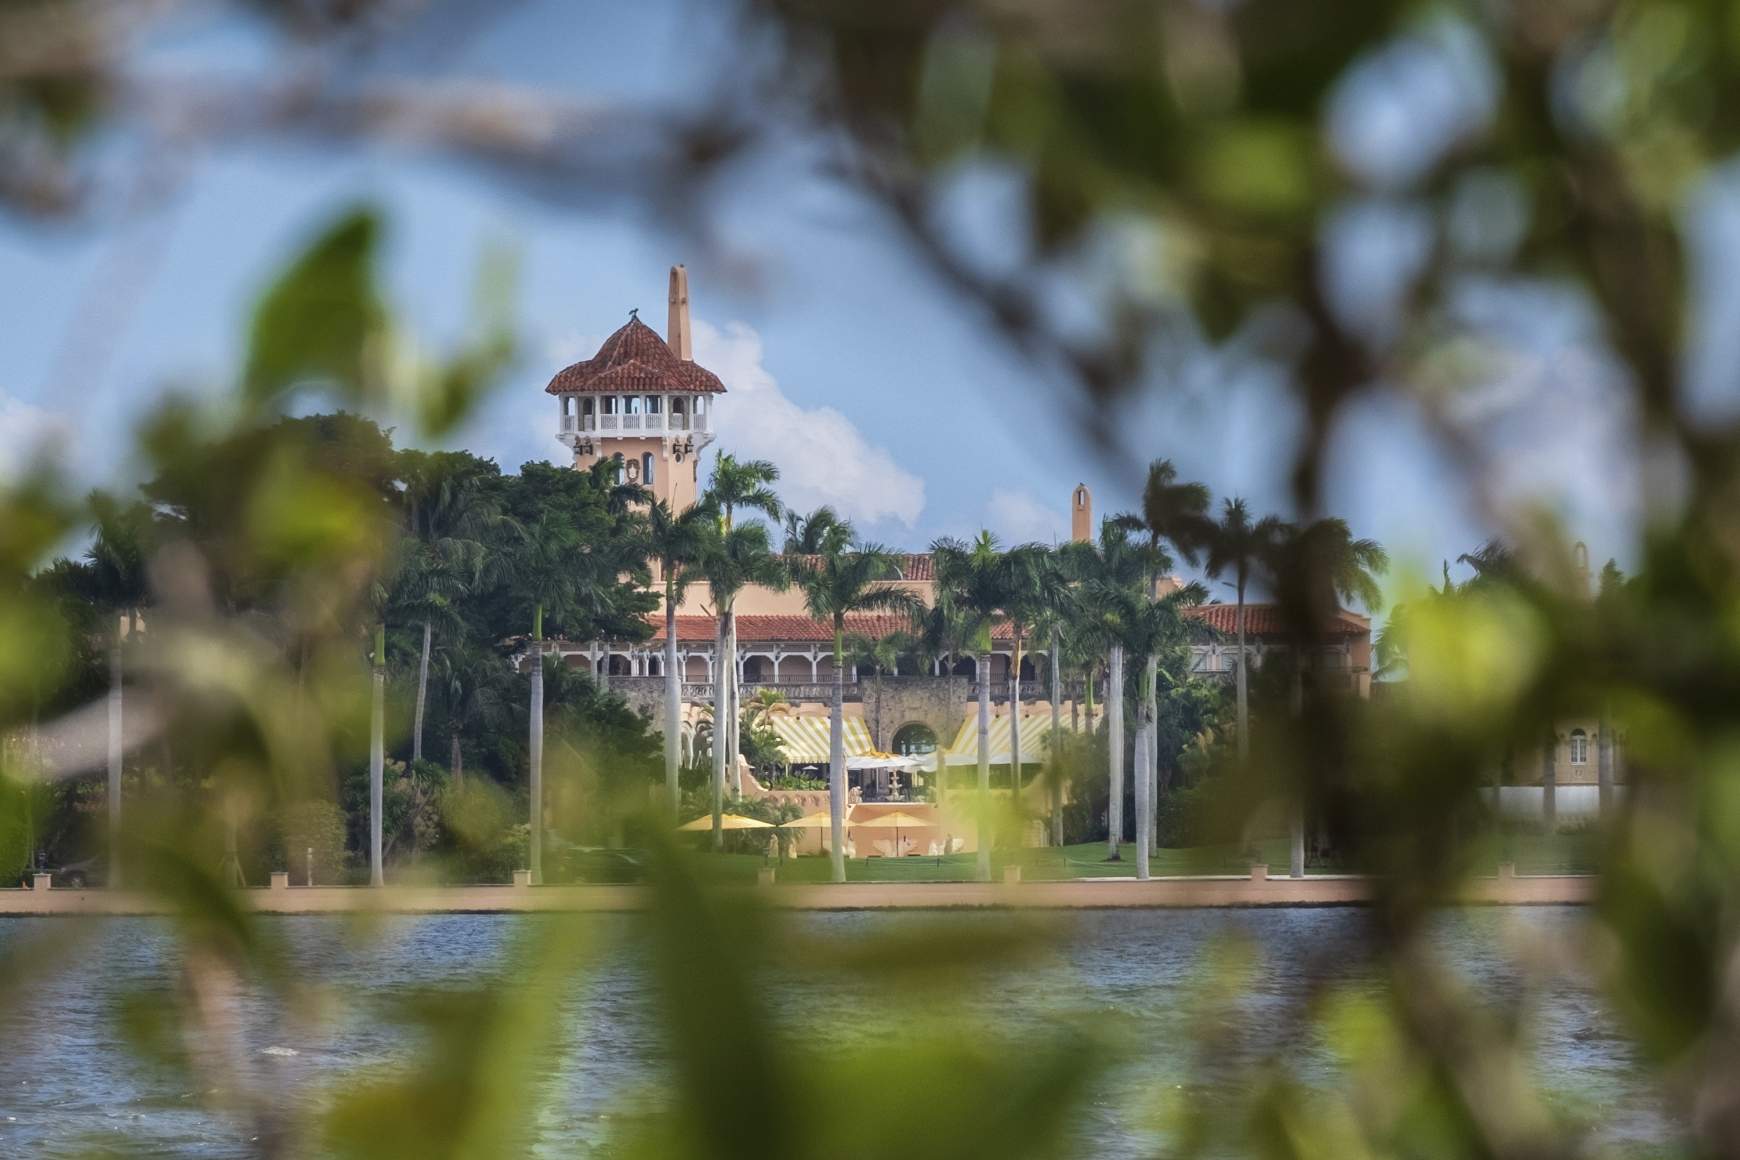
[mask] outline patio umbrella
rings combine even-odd
[[[854,828],[889,828],[895,830],[895,849],[898,855],[900,838],[899,831],[902,827],[909,828],[921,828],[936,825],[934,821],[918,817],[902,811],[897,810],[892,812],[874,816],[861,821],[854,821],[849,824]]]
[[[721,830],[742,830],[766,828],[775,828],[774,824],[737,814],[727,813],[721,815]],[[709,831],[712,827],[712,815],[708,814],[677,827],[681,831]]]
[[[815,827],[831,831],[832,821],[830,813],[826,811],[816,810],[802,817],[781,823],[781,828],[799,829]]]

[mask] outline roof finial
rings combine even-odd
[[[638,320],[638,307],[630,309],[630,318],[632,322]]]

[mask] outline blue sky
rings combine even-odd
[[[723,447],[781,462],[787,496],[802,507],[827,500],[856,518],[866,536],[907,547],[989,526],[1008,541],[1066,534],[1068,494],[1078,480],[1089,483],[1102,514],[1133,503],[1139,480],[1077,436],[1066,391],[1005,348],[985,322],[946,293],[862,198],[817,171],[814,151],[799,139],[766,152],[713,202],[717,246],[707,246],[630,204],[552,205],[472,171],[384,150],[356,153],[279,146],[212,151],[187,162],[172,197],[157,208],[62,227],[0,219],[0,470],[43,437],[60,438],[75,470],[93,482],[123,469],[131,422],[169,386],[216,387],[233,364],[252,295],[319,222],[361,200],[389,212],[391,293],[418,338],[437,348],[461,340],[480,253],[503,240],[519,252],[523,360],[457,441],[512,468],[530,458],[559,459],[554,404],[541,392],[551,373],[593,349],[635,306],[662,331],[667,266],[688,263],[701,360],[726,378]],[[1547,291],[1472,292],[1466,308],[1484,327],[1512,327],[1502,381],[1469,414],[1517,475],[1507,494],[1543,499],[1589,540],[1595,558],[1627,554],[1628,516],[1605,467],[1620,446],[1608,375],[1590,349],[1590,320]],[[693,78],[730,64],[728,20],[717,6],[658,3],[525,3],[442,64],[471,77],[560,87],[583,99],[681,106],[705,91]],[[1280,384],[1206,356],[1117,419],[1136,456],[1169,456],[1220,495],[1245,494],[1258,509],[1282,508],[1295,412]],[[1358,404],[1338,428],[1331,502],[1355,527],[1436,572],[1437,559],[1473,548],[1484,528],[1407,404]],[[1455,85],[1406,59],[1416,89],[1377,93],[1387,62],[1375,62],[1330,112],[1334,134],[1391,163],[1376,183],[1406,182],[1406,128],[1434,110],[1441,120],[1470,115]],[[1331,225],[1344,244],[1344,308],[1380,319],[1384,272],[1407,260],[1411,224],[1406,199],[1382,195],[1344,208]],[[152,67],[245,70],[259,57],[259,37],[246,27],[190,25],[149,46]],[[966,188],[950,211],[993,261],[1009,191],[992,179]]]

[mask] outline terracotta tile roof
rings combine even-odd
[[[719,377],[695,363],[679,359],[661,336],[633,315],[627,323],[606,339],[592,358],[571,365],[556,374],[545,390],[551,394],[601,393],[608,394],[689,392],[694,393],[723,393],[725,389]]]
[[[1287,635],[1289,628],[1277,604],[1245,604],[1247,635]],[[1185,616],[1205,623],[1223,634],[1237,634],[1237,604],[1215,603],[1192,607],[1186,610]],[[1370,624],[1368,619],[1350,611],[1342,610],[1327,630],[1331,635],[1354,636],[1369,632]]]

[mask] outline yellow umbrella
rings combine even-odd
[[[797,819],[781,823],[781,827],[794,829],[815,827],[825,829],[832,833],[832,820],[829,812],[818,810]]]
[[[725,812],[721,817],[721,830],[743,830],[765,828],[775,828],[774,824],[745,816]],[[681,831],[710,831],[712,827],[712,815],[709,813],[677,828]]]
[[[888,813],[875,815],[862,821],[854,821],[849,824],[854,828],[890,828],[895,830],[895,851],[899,852],[899,832],[901,828],[920,828],[937,825],[934,821],[917,817],[903,811],[896,810]]]

